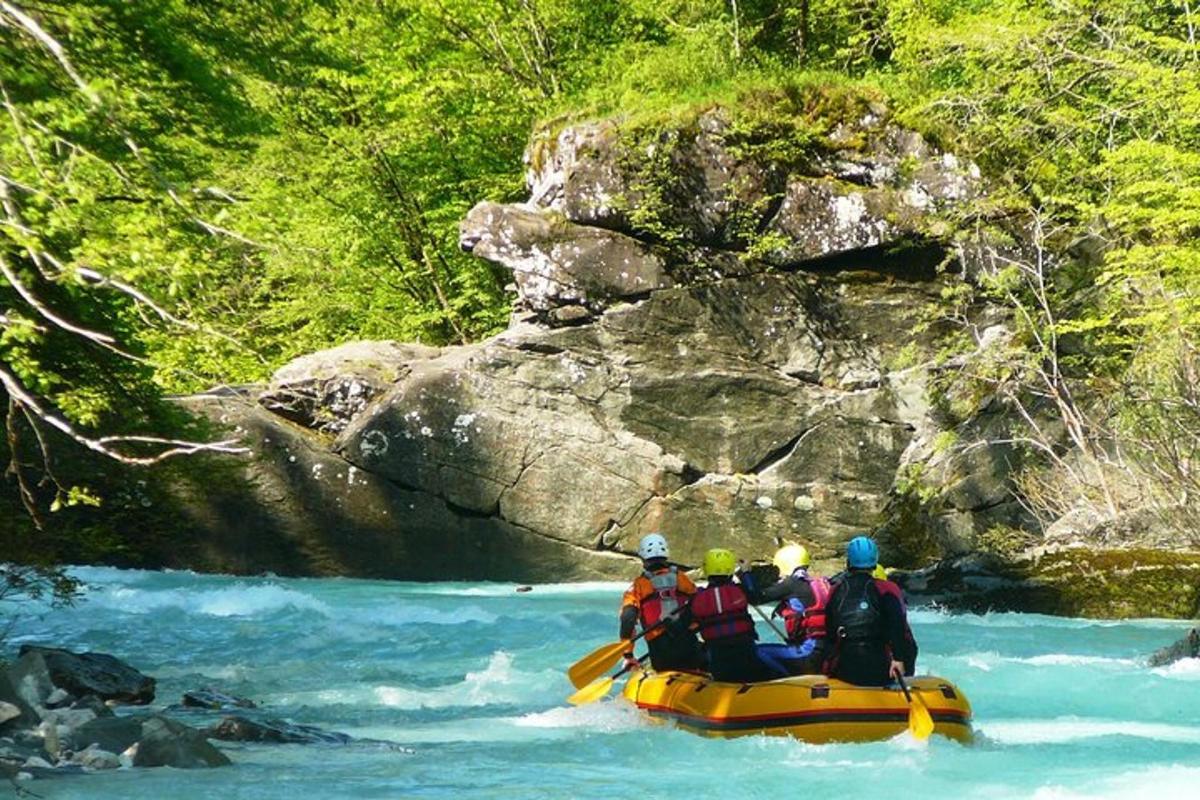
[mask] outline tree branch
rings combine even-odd
[[[244,454],[250,452],[248,448],[238,445],[237,438],[215,442],[201,442],[137,435],[106,436],[97,438],[87,436],[63,418],[43,406],[13,373],[7,371],[0,361],[0,381],[10,398],[36,417],[86,448],[123,464],[142,466],[152,465],[174,457],[204,452],[231,454]],[[118,447],[125,444],[161,446],[162,450],[150,456],[136,456],[121,452]]]

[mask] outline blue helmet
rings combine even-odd
[[[847,563],[848,567],[869,569],[875,567],[878,561],[878,547],[873,540],[865,536],[857,536],[849,542],[846,549]]]

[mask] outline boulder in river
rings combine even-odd
[[[217,689],[207,687],[186,692],[182,696],[182,706],[192,708],[198,708],[210,710],[225,710],[237,708],[257,708],[256,703],[249,699],[229,694]]]
[[[203,733],[169,718],[156,715],[143,720],[140,740],[132,746],[132,765],[139,767],[167,766],[186,769],[225,766],[231,763],[228,757],[211,744]]]
[[[10,669],[0,669],[0,702],[7,708],[15,709],[16,713],[6,713],[0,724],[0,732],[36,725],[40,720],[40,716],[33,705],[26,700]]]
[[[147,704],[153,701],[155,694],[155,680],[111,655],[91,652],[77,653],[62,649],[24,644],[20,650],[20,657],[10,668],[10,673],[31,694],[25,698],[43,707],[58,688],[75,697],[94,695],[102,699],[131,704]]]
[[[166,766],[181,768],[193,768],[223,766],[232,762],[209,742],[203,732],[161,715],[101,718],[93,720],[71,731],[63,745],[77,753],[90,747],[127,756],[133,766],[147,767]]]
[[[1148,657],[1147,662],[1148,666],[1153,667],[1165,666],[1184,659],[1195,658],[1200,658],[1200,628],[1192,628],[1186,635],[1171,645],[1156,651]]]
[[[80,751],[91,745],[113,753],[122,753],[139,740],[142,735],[142,718],[138,717],[114,717],[93,719],[70,732],[61,745],[72,751]]]
[[[0,770],[16,770],[33,758],[48,760],[50,756],[46,751],[40,739],[24,736],[15,737],[5,736],[0,738]]]
[[[343,733],[327,731],[314,726],[296,724],[277,719],[266,718],[260,719],[251,719],[247,717],[231,715],[226,717],[205,732],[208,737],[220,740],[298,744],[345,744],[353,741],[352,737]]]
[[[8,722],[13,719],[19,718],[23,711],[15,704],[0,700],[0,726]]]
[[[90,770],[103,770],[119,768],[122,764],[117,754],[104,750],[96,745],[90,745],[86,748],[71,755],[71,762]]]

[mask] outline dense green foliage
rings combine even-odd
[[[988,213],[1033,208],[1045,224],[1047,253],[1076,253],[1032,292],[1020,269],[996,275],[996,296],[1042,311],[1026,316],[1025,363],[1042,364],[1050,347],[1063,380],[1139,387],[1128,396],[1177,400],[1200,316],[1195,287],[1200,266],[1200,15],[1189,0],[551,0],[213,0],[17,0],[0,4],[0,181],[4,201],[0,229],[0,365],[50,414],[61,414],[83,434],[163,430],[157,393],[261,379],[289,357],[352,339],[389,338],[440,343],[475,340],[501,328],[508,313],[507,276],[457,250],[457,222],[477,200],[522,197],[521,155],[534,126],[611,113],[652,122],[713,101],[744,105],[751,122],[784,138],[802,128],[776,118],[790,87],[837,86],[840,92],[886,96],[901,119],[982,165],[995,187]],[[37,424],[27,402],[9,405],[9,448],[21,453]],[[58,502],[87,499],[64,485]]]

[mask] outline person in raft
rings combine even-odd
[[[915,675],[915,663],[918,653],[918,647],[906,614],[905,623],[905,646],[899,660],[903,661],[905,677]],[[888,569],[881,565],[877,564],[872,574],[878,580],[889,581]],[[906,610],[906,600],[904,604]]]
[[[670,551],[666,540],[660,533],[650,533],[640,540],[638,552],[643,564],[643,571],[624,594],[619,617],[619,639],[630,641],[639,622],[644,631],[651,663],[656,671],[679,670],[701,671],[705,669],[704,657],[695,635],[683,621],[671,617],[684,608],[698,590],[688,576],[668,561]],[[637,662],[633,655],[633,645],[631,641],[624,655],[626,666],[637,667]]]
[[[715,681],[745,683],[768,680],[778,677],[771,668],[758,658],[755,643],[757,636],[754,622],[749,613],[749,602],[744,588],[733,580],[736,564],[735,554],[726,549],[716,548],[706,552],[702,568],[708,580],[708,585],[698,591],[689,606],[684,608],[680,619],[697,627],[705,645],[710,673]]]
[[[889,580],[879,580],[872,575],[878,563],[878,548],[874,541],[864,535],[851,540],[847,547],[847,570],[834,585],[826,610],[826,637],[833,647],[826,671],[830,676],[857,685],[886,685],[905,672],[903,656],[907,649],[905,634],[907,626],[906,611],[902,594],[898,586]]]
[[[782,616],[787,643],[758,644],[758,657],[774,669],[778,677],[821,673],[827,654],[825,644],[825,610],[832,589],[828,579],[810,574],[811,557],[807,549],[800,544],[788,544],[778,550],[772,560],[780,575],[776,583],[761,590],[757,589],[751,575],[745,572],[740,574],[740,580],[747,593],[750,603],[757,605],[772,602],[777,604],[773,615]]]

